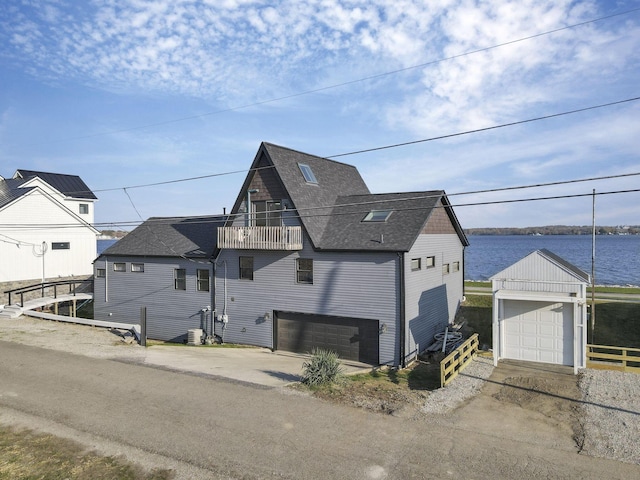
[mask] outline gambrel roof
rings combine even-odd
[[[315,249],[320,250],[347,250],[408,251],[411,247],[434,211],[443,207],[463,245],[469,245],[443,190],[420,192],[372,194],[354,166],[263,142],[260,147],[232,210],[232,216],[239,214],[241,205],[257,168],[272,166]],[[373,210],[389,210],[393,212],[385,221],[365,222],[364,217]],[[309,166],[317,182],[308,182],[300,166]]]
[[[224,225],[227,216],[196,216],[194,217],[152,217],[103,252],[100,256],[132,256],[169,257],[208,258],[212,255],[217,242],[217,228]]]

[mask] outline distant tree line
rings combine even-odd
[[[100,233],[101,235],[108,236],[110,237],[119,239],[127,235],[129,232],[121,230],[101,230]]]
[[[591,235],[593,226],[579,226],[549,225],[551,226],[531,227],[518,228],[512,227],[478,228],[472,228],[464,230],[467,235]],[[640,226],[596,226],[596,235],[640,235]]]

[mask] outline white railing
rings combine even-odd
[[[246,227],[218,227],[218,248],[243,249],[268,250],[302,250],[302,229],[298,226],[250,226]]]

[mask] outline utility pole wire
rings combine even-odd
[[[537,121],[573,114],[591,110],[620,104],[640,100],[640,96],[603,104],[548,115],[487,127],[450,134],[443,135],[434,137],[395,144],[366,149],[328,156],[327,158],[334,158],[365,153],[387,149],[411,145],[460,136],[492,130]]]
[[[436,205],[430,208],[457,208],[473,206],[478,206],[551,200],[575,198],[580,198],[593,195],[592,192],[584,193],[537,197],[533,197],[518,199],[487,201],[463,203],[447,205]],[[298,215],[292,215],[288,218],[302,218],[323,217],[343,215],[350,215],[356,213],[360,213],[364,214],[369,213],[370,209],[357,211],[319,213],[301,214],[300,211],[311,210],[311,209],[291,209],[298,211]],[[0,224],[0,228],[5,229],[11,227],[21,229],[45,228],[76,228],[78,224],[62,224],[52,225],[30,224],[14,225]],[[111,222],[102,222],[93,224],[94,228],[114,226],[139,226],[143,221],[137,220],[135,221]],[[194,220],[193,216],[187,217],[157,217],[149,219],[161,224],[171,224],[186,219]],[[640,188],[636,189],[631,189],[597,192],[596,196],[636,193],[640,192]],[[204,218],[211,216],[212,220],[192,221],[191,224],[199,224],[218,223],[222,214],[216,215],[200,215]],[[322,207],[314,207],[312,208],[337,209],[349,206],[357,206],[362,204],[354,204],[352,205],[342,205]],[[395,211],[411,211],[424,209],[425,207],[396,208]],[[242,216],[246,213],[237,213],[235,214],[228,214],[227,217]],[[415,200],[415,198],[405,198],[397,201],[402,201]]]
[[[548,115],[534,118],[528,119],[472,130],[411,141],[395,144],[376,147],[324,157],[319,157],[329,159],[381,150],[395,148],[415,144],[422,143],[475,133],[548,119],[606,107],[640,100],[640,96],[616,101]],[[67,192],[70,194],[93,193],[114,191],[138,188],[142,188],[172,184],[216,177],[275,168],[275,166],[271,165],[270,166],[216,173],[198,176],[152,183],[146,184],[141,184],[124,187],[117,187],[78,192]],[[547,184],[550,185],[566,183],[571,182],[560,182]],[[594,179],[607,178],[615,178],[615,175],[610,177],[599,177]],[[510,189],[525,188],[530,187],[510,187]],[[483,193],[486,191],[469,192],[470,193]],[[454,195],[461,195],[466,193],[459,193]],[[487,191],[500,191],[501,189]],[[588,181],[586,180],[575,180],[578,181]]]
[[[620,16],[638,12],[640,8],[635,8],[590,20],[535,34],[490,46],[467,51],[462,53],[398,69],[326,86],[242,105],[199,114],[193,115],[142,125],[105,132],[80,136],[40,143],[42,145],[67,141],[87,139],[167,125],[171,124],[244,109],[281,101],[351,85],[425,67],[474,54],[488,51],[502,47],[548,35]]]

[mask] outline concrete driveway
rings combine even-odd
[[[310,356],[284,352],[273,352],[269,349],[263,348],[232,348],[216,346],[189,346],[155,345],[147,348],[143,364],[178,371],[185,371],[197,374],[212,375],[237,381],[261,385],[267,387],[277,387],[300,381],[304,363]],[[342,362],[347,374],[371,370],[371,366],[360,364]]]
[[[145,348],[133,343],[125,342],[120,332],[96,327],[37,319],[22,316],[15,319],[1,319],[0,324],[0,339],[75,354],[159,368],[174,371],[186,372],[197,375],[209,375],[272,388],[299,381],[302,373],[303,364],[309,357],[305,355],[283,352],[273,352],[269,349],[249,347],[243,348],[235,348],[215,346],[191,346],[171,344],[155,344]],[[347,374],[369,371],[371,366],[354,362],[342,362]]]

